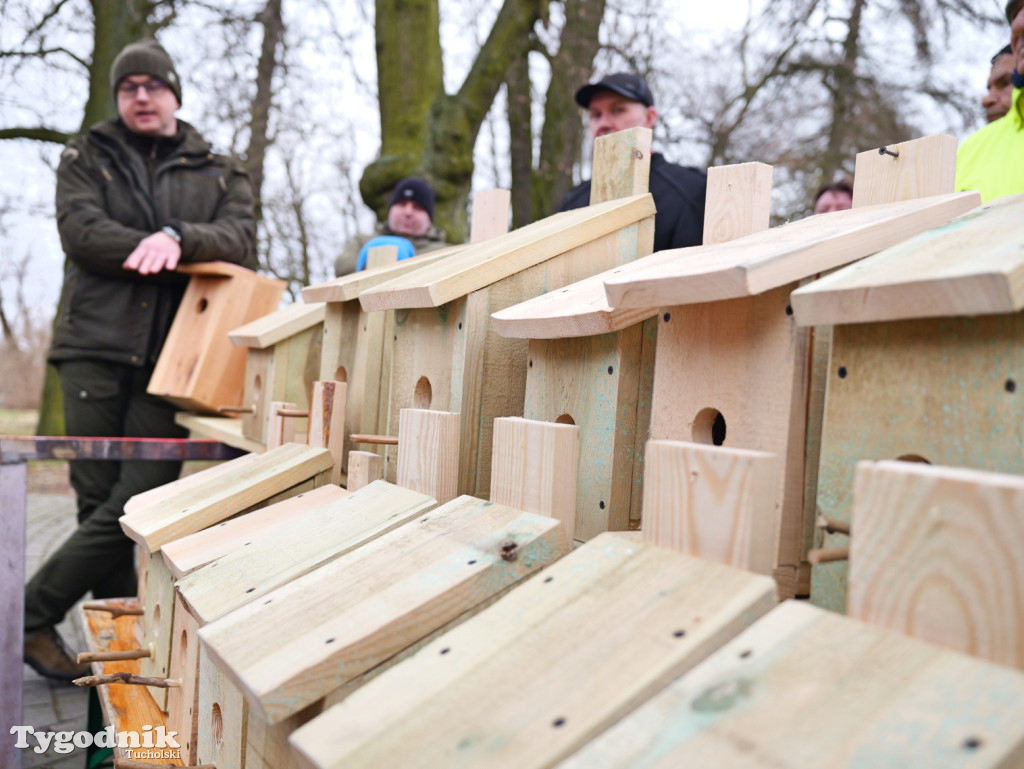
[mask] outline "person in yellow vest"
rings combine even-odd
[[[1006,7],[1006,17],[1011,26],[1011,48],[1014,59],[1013,92],[1009,112],[968,137],[960,146],[957,156],[956,191],[975,190],[980,191],[983,203],[1007,195],[1024,192],[1024,105],[1021,98],[1024,76],[1024,0],[1009,0]]]

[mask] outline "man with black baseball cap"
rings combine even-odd
[[[1006,15],[1011,31],[1010,43],[1015,69],[1011,76],[1013,87],[1010,109],[1004,116],[990,123],[963,141],[957,153],[956,190],[978,190],[984,202],[1007,195],[1024,192],[1024,103],[1021,96],[1024,83],[1024,0],[1009,0],[1006,6]]]
[[[445,233],[433,225],[435,191],[423,178],[409,177],[399,182],[392,193],[386,222],[378,223],[372,235],[358,235],[350,241],[335,263],[336,275],[340,276],[365,269],[369,248],[390,245],[399,247],[399,261],[446,246]]]
[[[670,164],[659,152],[652,154],[649,187],[656,206],[654,251],[702,244],[706,188],[706,173],[695,168]],[[652,128],[658,118],[653,96],[644,78],[632,73],[613,73],[596,82],[582,86],[575,94],[575,101],[588,112],[588,128],[593,138],[637,126]],[[590,181],[585,181],[568,193],[561,206],[562,211],[583,207],[590,203]]]

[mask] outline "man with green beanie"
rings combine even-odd
[[[1007,195],[1024,192],[1024,106],[1021,96],[1024,83],[1024,0],[1010,0],[1006,6],[1006,16],[1011,28],[1010,44],[1014,62],[1014,71],[1011,75],[1013,86],[1010,110],[1002,117],[990,123],[966,139],[957,152],[956,191],[975,190],[980,191],[983,203]]]
[[[225,261],[256,269],[253,191],[249,178],[236,160],[215,154],[196,129],[175,116],[181,105],[181,83],[169,54],[153,39],[127,45],[112,64],[111,83],[116,95],[118,118],[96,125],[66,146],[57,173],[56,209],[59,234],[66,255],[63,285],[49,358],[59,369],[65,405],[66,434],[72,436],[151,438],[184,438],[187,432],[174,423],[175,407],[145,391],[188,280],[173,270],[180,263]],[[132,542],[122,533],[118,520],[129,497],[175,480],[181,463],[153,461],[71,461],[70,479],[77,496],[78,527],[26,585],[24,660],[45,677],[68,680],[84,673],[64,648],[54,627],[86,592],[99,599],[136,594]]]

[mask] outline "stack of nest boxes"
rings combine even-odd
[[[281,463],[287,446],[210,471],[207,481],[134,500],[125,521],[150,558],[142,624],[154,646],[152,674],[182,674],[169,709],[189,738],[186,759],[227,767],[487,766],[577,768],[651,766],[1019,766],[1024,759],[1024,614],[1024,483],[1020,476],[1024,442],[1013,401],[1024,364],[1020,332],[1020,198],[979,209],[976,194],[948,194],[948,171],[949,141],[911,143],[858,159],[856,208],[765,231],[769,170],[754,164],[711,173],[706,247],[650,255],[652,204],[629,180],[650,149],[636,130],[610,138],[628,144],[619,184],[596,182],[606,200],[414,268],[404,264],[335,282],[333,292],[364,281],[352,297],[327,301],[324,342],[350,321],[387,330],[391,347],[370,365],[325,343],[319,375],[352,380],[371,368],[388,389],[358,396],[359,431],[399,434],[387,476],[350,493],[322,481],[338,459],[329,457],[292,498],[207,529],[254,504],[251,497],[185,525],[177,517],[234,475]],[[814,502],[832,520],[854,520],[849,577],[840,563],[814,569],[815,603],[850,609],[848,617],[793,600],[805,559],[813,538]],[[168,647],[150,627],[170,604],[174,630]],[[915,457],[968,470],[880,461]]]

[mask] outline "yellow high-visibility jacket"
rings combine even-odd
[[[964,140],[957,151],[956,191],[975,190],[980,191],[983,203],[999,197],[1016,193],[1024,193],[1024,105],[1021,98],[1022,89],[1014,89],[1011,108],[1005,116],[987,125]]]

